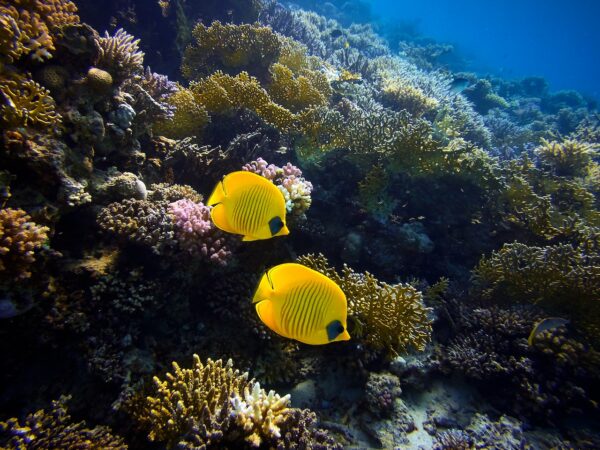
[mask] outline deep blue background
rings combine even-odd
[[[527,76],[542,76],[549,82],[551,90],[574,89],[600,100],[600,0],[439,0],[369,0],[374,15],[383,21],[416,22],[418,31],[422,34],[440,41],[454,44],[458,51],[470,61],[472,70],[490,73],[509,79]]]

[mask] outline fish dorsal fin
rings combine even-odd
[[[288,287],[297,285],[303,282],[307,282],[316,280],[320,280],[322,275],[320,273],[300,264],[294,263],[285,263],[272,268],[269,272],[269,277],[272,283],[276,286],[278,290],[287,290]]]
[[[206,204],[208,206],[213,206],[223,202],[227,196],[227,192],[225,186],[225,181],[228,176],[225,176],[215,187],[208,200]]]
[[[269,274],[270,271],[266,271],[262,277],[257,288],[253,297],[252,303],[255,304],[264,300],[272,297],[275,288]]]

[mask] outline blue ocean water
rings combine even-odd
[[[444,43],[451,43],[469,62],[469,69],[510,79],[528,76],[542,76],[548,81],[551,90],[573,89],[600,100],[600,29],[597,22],[600,17],[600,2],[593,0],[554,1],[508,0],[483,2],[476,0],[432,0],[420,1],[398,0],[370,0],[375,25],[385,23],[387,27],[411,25],[418,33]]]

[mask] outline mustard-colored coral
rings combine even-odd
[[[418,88],[395,79],[387,79],[382,88],[382,98],[385,104],[396,110],[405,110],[414,116],[418,117],[434,113],[439,106],[439,102],[435,99],[426,95],[422,90]]]
[[[181,87],[178,91],[173,94],[167,99],[167,103],[175,107],[175,109],[172,117],[163,119],[157,122],[153,126],[153,130],[155,134],[162,135],[174,139],[181,139],[190,136],[196,136],[200,134],[205,126],[209,123],[209,116],[204,106],[198,100],[192,91]]]
[[[244,71],[234,77],[218,71],[201,81],[191,83],[190,88],[198,104],[203,105],[210,112],[223,112],[232,108],[246,108],[252,110],[260,117],[267,122],[282,130],[286,130],[293,124],[294,114],[283,107],[273,102],[267,93],[261,86],[258,80]]]
[[[271,81],[268,87],[268,91],[272,99],[276,102],[294,112],[298,112],[306,108],[323,105],[327,103],[331,93],[331,89],[325,76],[320,72],[312,70],[302,70],[295,74],[290,68],[280,63],[275,63],[270,67],[271,77]]]
[[[593,145],[575,140],[564,140],[560,142],[542,139],[542,143],[535,151],[543,164],[560,176],[575,177],[584,177],[593,169],[591,166],[596,164],[592,158],[598,154],[598,147]]]
[[[380,281],[368,272],[361,274],[344,265],[341,275],[331,266],[323,255],[315,255],[309,254],[298,258],[298,262],[314,269],[329,277],[338,284],[347,297],[349,316],[356,322],[356,328],[352,330],[353,336],[364,340],[367,344],[376,349],[385,349],[394,354],[405,351],[412,348],[422,351],[431,338],[431,320],[427,317],[428,310],[423,303],[422,294],[410,285],[400,283],[392,285]]]
[[[65,25],[79,23],[76,6],[73,2],[66,0],[0,0],[0,59],[13,64],[22,57],[28,55],[35,61],[43,61],[51,58],[51,52],[55,50],[53,37],[56,30]]]
[[[49,228],[34,223],[26,212],[20,209],[5,208],[0,210],[0,275],[13,277],[17,279],[23,279],[31,277],[30,267],[35,261],[35,252],[41,248],[47,240]]]
[[[0,108],[0,117],[6,126],[12,127],[25,126],[52,126],[58,124],[61,119],[60,115],[55,111],[55,104],[48,90],[38,84],[34,81],[29,79],[16,78],[8,80],[1,80],[0,87],[0,92],[5,100]]]
[[[197,354],[193,356],[194,362],[191,369],[183,369],[173,361],[173,373],[167,373],[164,380],[154,377],[154,394],[145,399],[139,411],[134,412],[136,418],[144,428],[148,429],[148,438],[152,441],[165,442],[168,448],[201,448],[220,442],[228,428],[231,420],[232,399],[234,395],[241,395],[249,384],[246,374],[240,374],[238,370],[233,370],[231,360],[225,364],[220,360],[216,361],[209,359],[203,364]]]
[[[237,424],[242,427],[244,431],[247,435],[245,439],[252,447],[259,447],[265,438],[268,442],[280,439],[282,434],[280,426],[286,419],[289,412],[290,398],[289,394],[282,397],[272,390],[267,393],[260,387],[260,383],[256,382],[245,386],[243,392],[236,392],[231,400],[232,404],[232,410],[231,414],[234,418]]]
[[[200,23],[196,25],[192,33],[196,43],[187,47],[184,55],[182,67],[182,72],[185,77],[191,80],[196,80],[219,69],[234,75],[243,71],[247,71],[260,78],[268,74],[268,68],[279,56],[281,44],[276,34],[268,27],[245,24],[240,25],[230,24],[222,24],[217,20],[208,27]]]
[[[85,421],[79,422],[73,422],[67,410],[66,405],[69,397],[64,396],[57,400],[52,402],[52,407],[50,411],[42,410],[27,415],[22,425],[17,418],[12,418],[4,422],[0,422],[0,433],[10,436],[8,443],[10,448],[17,450],[67,449],[74,450],[124,450],[128,448],[121,437],[113,435],[109,427],[99,426],[90,429],[86,427]]]

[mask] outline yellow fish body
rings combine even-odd
[[[230,233],[243,235],[243,241],[249,241],[267,239],[276,236],[282,236],[290,233],[286,225],[286,209],[284,196],[274,184],[262,176],[246,171],[237,171],[227,175],[217,184],[206,205],[212,206],[211,217],[215,226],[222,230]]]
[[[324,275],[312,269],[296,263],[286,263],[274,267],[267,271],[260,281],[253,298],[259,318],[272,330],[281,336],[297,340],[306,344],[319,345],[337,341],[349,340],[350,336],[347,330],[347,305],[346,296],[336,283]]]

